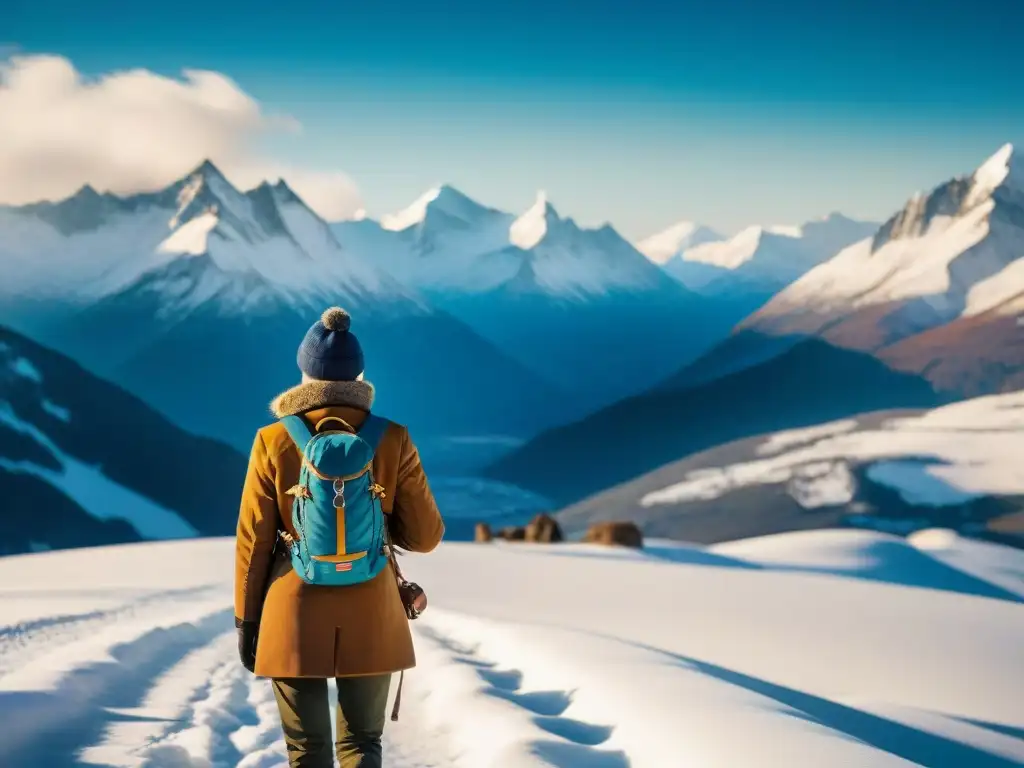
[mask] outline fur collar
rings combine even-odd
[[[273,414],[278,418],[303,413],[314,409],[335,406],[343,406],[352,407],[369,412],[373,404],[375,393],[373,385],[367,381],[308,381],[285,391],[273,400],[270,407]]]

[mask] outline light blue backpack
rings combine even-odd
[[[390,422],[370,414],[358,432],[339,417],[327,417],[318,423],[314,433],[300,416],[288,416],[280,419],[303,456],[298,484],[287,492],[295,497],[292,516],[297,538],[286,537],[294,569],[302,580],[310,584],[330,586],[354,585],[371,580],[386,566],[389,552],[386,523],[381,501],[385,497],[384,488],[374,481],[372,466],[375,451]],[[319,429],[328,422],[333,422],[338,428]]]

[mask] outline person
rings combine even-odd
[[[291,768],[326,768],[333,765],[328,679],[335,678],[337,691],[336,754],[341,768],[371,768],[382,765],[381,741],[392,674],[416,666],[411,634],[392,563],[368,582],[345,586],[308,585],[295,573],[279,535],[295,536],[290,490],[299,480],[301,453],[280,421],[257,431],[242,492],[236,538],[235,619],[242,665],[258,677],[270,678],[278,707]],[[358,430],[371,411],[376,390],[364,377],[364,355],[346,312],[333,306],[309,329],[297,353],[302,383],[278,396],[270,406],[276,418],[300,414],[312,430],[323,419],[337,416]],[[382,505],[393,546],[422,554],[432,551],[443,538],[444,525],[414,443],[405,427],[389,422],[372,461],[373,477],[384,489]]]

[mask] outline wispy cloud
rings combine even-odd
[[[65,57],[36,55],[12,55],[10,49],[0,63],[0,203],[21,203],[67,196],[85,183],[120,194],[157,189],[177,179],[203,159],[212,159],[234,183],[247,188],[264,179],[284,178],[319,214],[331,219],[350,217],[363,207],[358,189],[349,177],[340,171],[298,167],[279,162],[258,150],[259,141],[271,135],[298,134],[302,127],[288,115],[268,114],[259,103],[223,73],[186,69],[178,79],[141,69],[112,72],[93,79],[83,77]]]

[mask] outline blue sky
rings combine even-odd
[[[610,221],[629,237],[641,237],[687,217],[730,232],[748,223],[794,223],[837,210],[859,217],[885,218],[912,193],[973,168],[1006,141],[1024,142],[1024,82],[1019,49],[1024,3],[1008,0],[899,0],[654,2],[627,1],[479,3],[451,2],[179,2],[164,4],[16,0],[3,11],[2,41],[24,53],[60,53],[89,75],[138,66],[176,77],[184,67],[223,71],[270,110],[290,113],[304,125],[303,136],[275,138],[269,149],[284,161],[342,169],[356,181],[372,216],[405,206],[427,187],[448,181],[482,202],[510,210],[524,209],[542,187],[561,212],[589,225]]]

